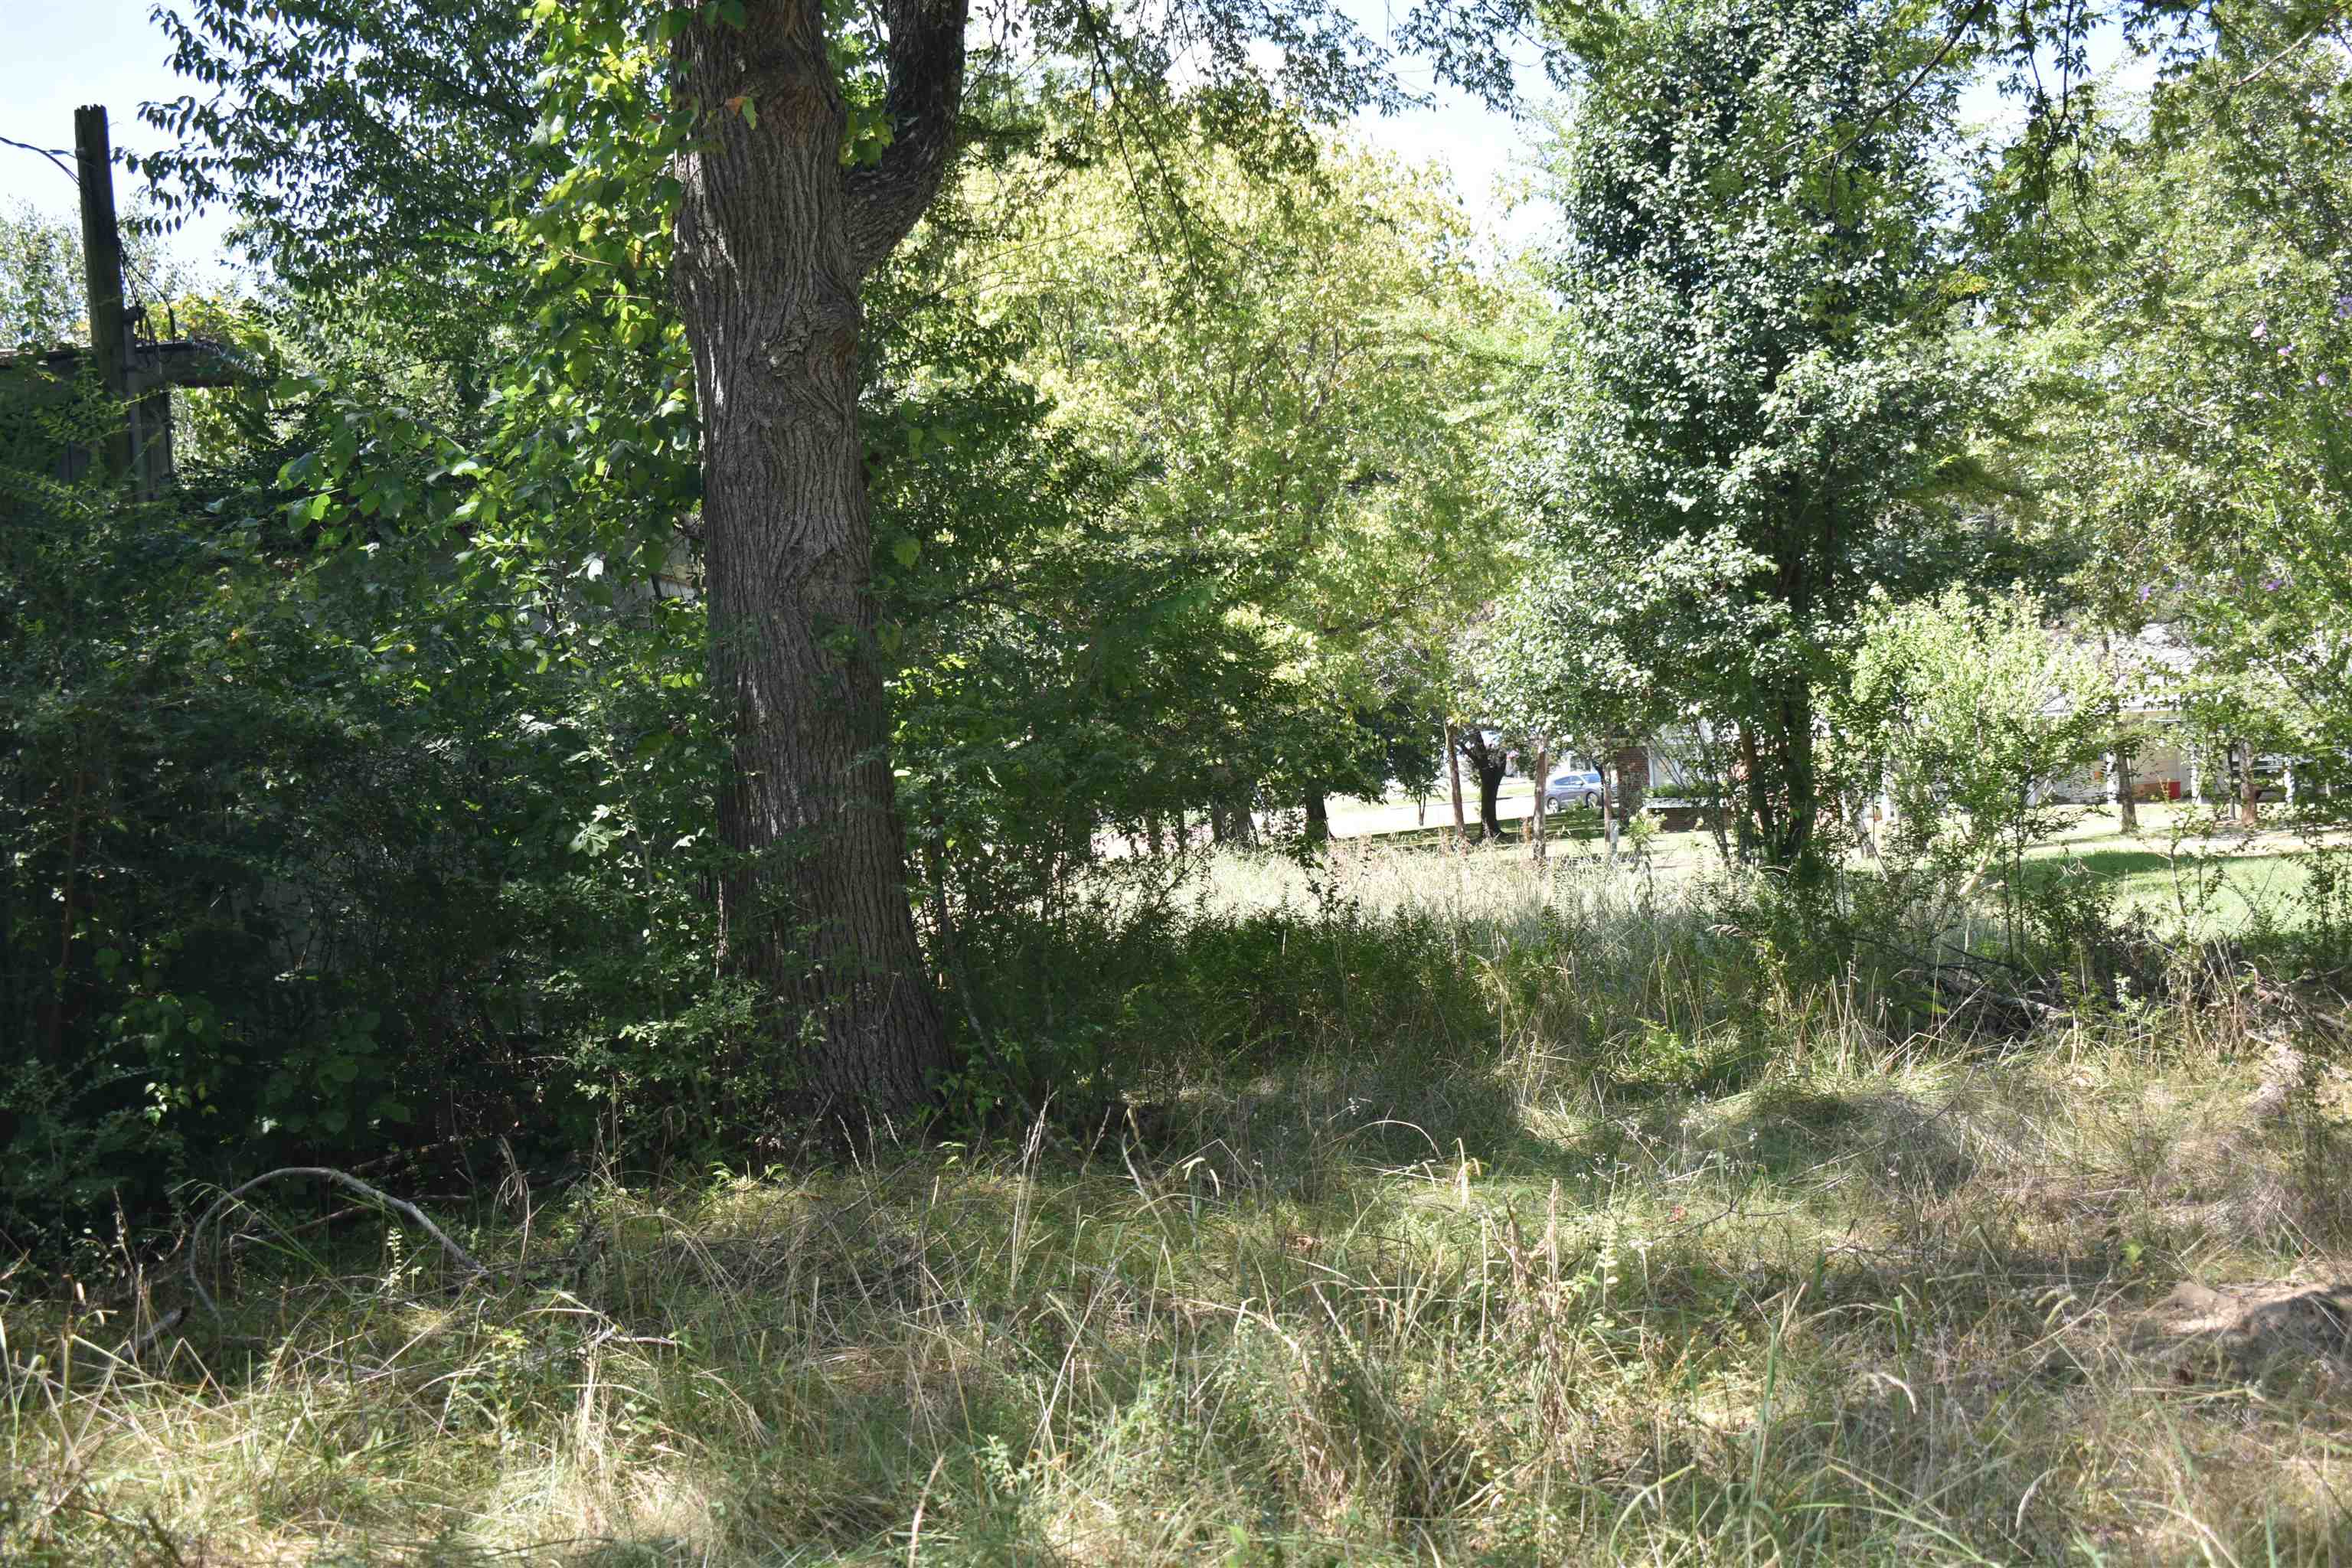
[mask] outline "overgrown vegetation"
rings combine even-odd
[[[2318,1269],[2352,1238],[2340,1168],[2352,1145],[2341,1024],[2221,951],[2174,951],[2031,1019],[1948,1012],[1900,966],[1779,946],[1784,910],[1731,886],[1664,893],[1627,878],[1343,854],[1308,907],[1244,863],[1221,868],[1210,902],[1035,931],[1055,1095],[1003,1136],[659,1184],[507,1182],[460,1234],[492,1275],[469,1281],[414,1229],[284,1191],[236,1205],[217,1246],[143,1275],[142,1294],[62,1300],[13,1279],[6,1308],[10,1561],[678,1562],[1881,1562],[2336,1563],[2352,1542],[2340,1504],[2347,1301]],[[215,1282],[226,1315],[171,1320],[184,1262]],[[1129,1091],[1096,1099],[1073,1051]]]
[[[1056,1563],[2332,1563],[2348,1559],[2352,889],[2352,468],[2339,415],[2352,372],[2352,91],[2340,6],[1669,1],[1420,6],[1394,42],[1496,103],[1523,35],[1565,94],[1531,164],[1562,221],[1516,256],[1437,170],[1379,153],[1343,122],[1407,98],[1398,62],[1328,0],[1179,0],[1148,8],[913,3],[200,0],[157,22],[204,101],[148,106],[132,292],[221,385],[176,396],[176,473],[125,468],[125,370],[90,363],[121,287],[41,214],[1,223],[0,563],[0,1556],[7,1564]],[[230,203],[246,281],[199,296],[148,218]],[[2166,56],[2144,102],[2082,83],[2103,19]],[[1963,134],[1989,70],[2034,111],[2015,133]]]

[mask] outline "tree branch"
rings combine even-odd
[[[877,267],[919,219],[938,192],[953,155],[965,68],[965,31],[970,0],[884,0],[882,10],[887,42],[888,79],[884,104],[894,137],[876,164],[845,173],[852,257],[861,277]]]
[[[329,1181],[407,1215],[429,1235],[453,1260],[465,1267],[473,1278],[486,1277],[490,1271],[454,1242],[432,1219],[410,1203],[393,1196],[341,1171],[324,1167],[287,1167],[266,1173],[221,1195],[198,1220],[190,1236],[187,1277],[192,1289],[209,1313],[217,1317],[220,1308],[202,1281],[200,1269],[203,1237],[223,1208],[256,1187],[282,1177],[303,1176]]]
[[[2343,5],[2330,5],[2322,12],[2317,21],[2285,47],[2230,85],[2232,93],[2254,82],[2293,55],[2311,44],[2327,27],[2343,20]]]

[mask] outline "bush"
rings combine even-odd
[[[729,1007],[711,994],[704,841],[670,825],[709,820],[715,759],[698,702],[699,637],[659,603],[557,627],[499,581],[467,576],[432,542],[384,533],[363,549],[320,554],[180,499],[142,506],[0,463],[9,516],[0,533],[0,1241],[54,1243],[119,1202],[135,1223],[165,1215],[181,1183],[224,1180],[269,1163],[366,1160],[394,1150],[509,1142],[523,1159],[568,1159],[602,1138],[625,1151],[683,1146],[676,1128],[730,1125],[745,1083],[710,1084]],[[543,639],[569,635],[593,657],[542,660]]]

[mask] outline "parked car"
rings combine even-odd
[[[1598,808],[1602,802],[1603,776],[1596,770],[1571,770],[1556,774],[1546,786],[1545,800],[1548,809],[1573,805]]]

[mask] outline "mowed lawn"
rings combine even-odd
[[[2117,912],[2144,911],[2159,923],[2201,936],[2296,922],[2308,882],[2310,840],[2285,824],[2285,812],[2275,804],[2263,806],[2263,823],[2250,832],[2214,808],[2184,804],[2142,805],[2136,835],[2124,835],[2113,812],[2104,807],[2066,807],[2063,830],[2027,851],[2028,867],[2045,871],[2066,866],[2116,884]],[[1359,842],[1361,850],[1442,847],[1451,834],[1451,802],[1442,797],[1430,801],[1424,826],[1409,797],[1378,803],[1334,802],[1334,835]],[[1714,868],[1719,861],[1712,837],[1704,831],[1663,832],[1652,826],[1621,839],[1620,853],[1647,875],[1675,880]],[[1534,791],[1528,780],[1507,780],[1500,805],[1507,841],[1479,849],[1482,858],[1527,862],[1532,854],[1526,836]],[[1555,815],[1550,821],[1547,854],[1571,866],[1605,860],[1608,849],[1584,814]],[[1475,798],[1465,801],[1475,831]]]

